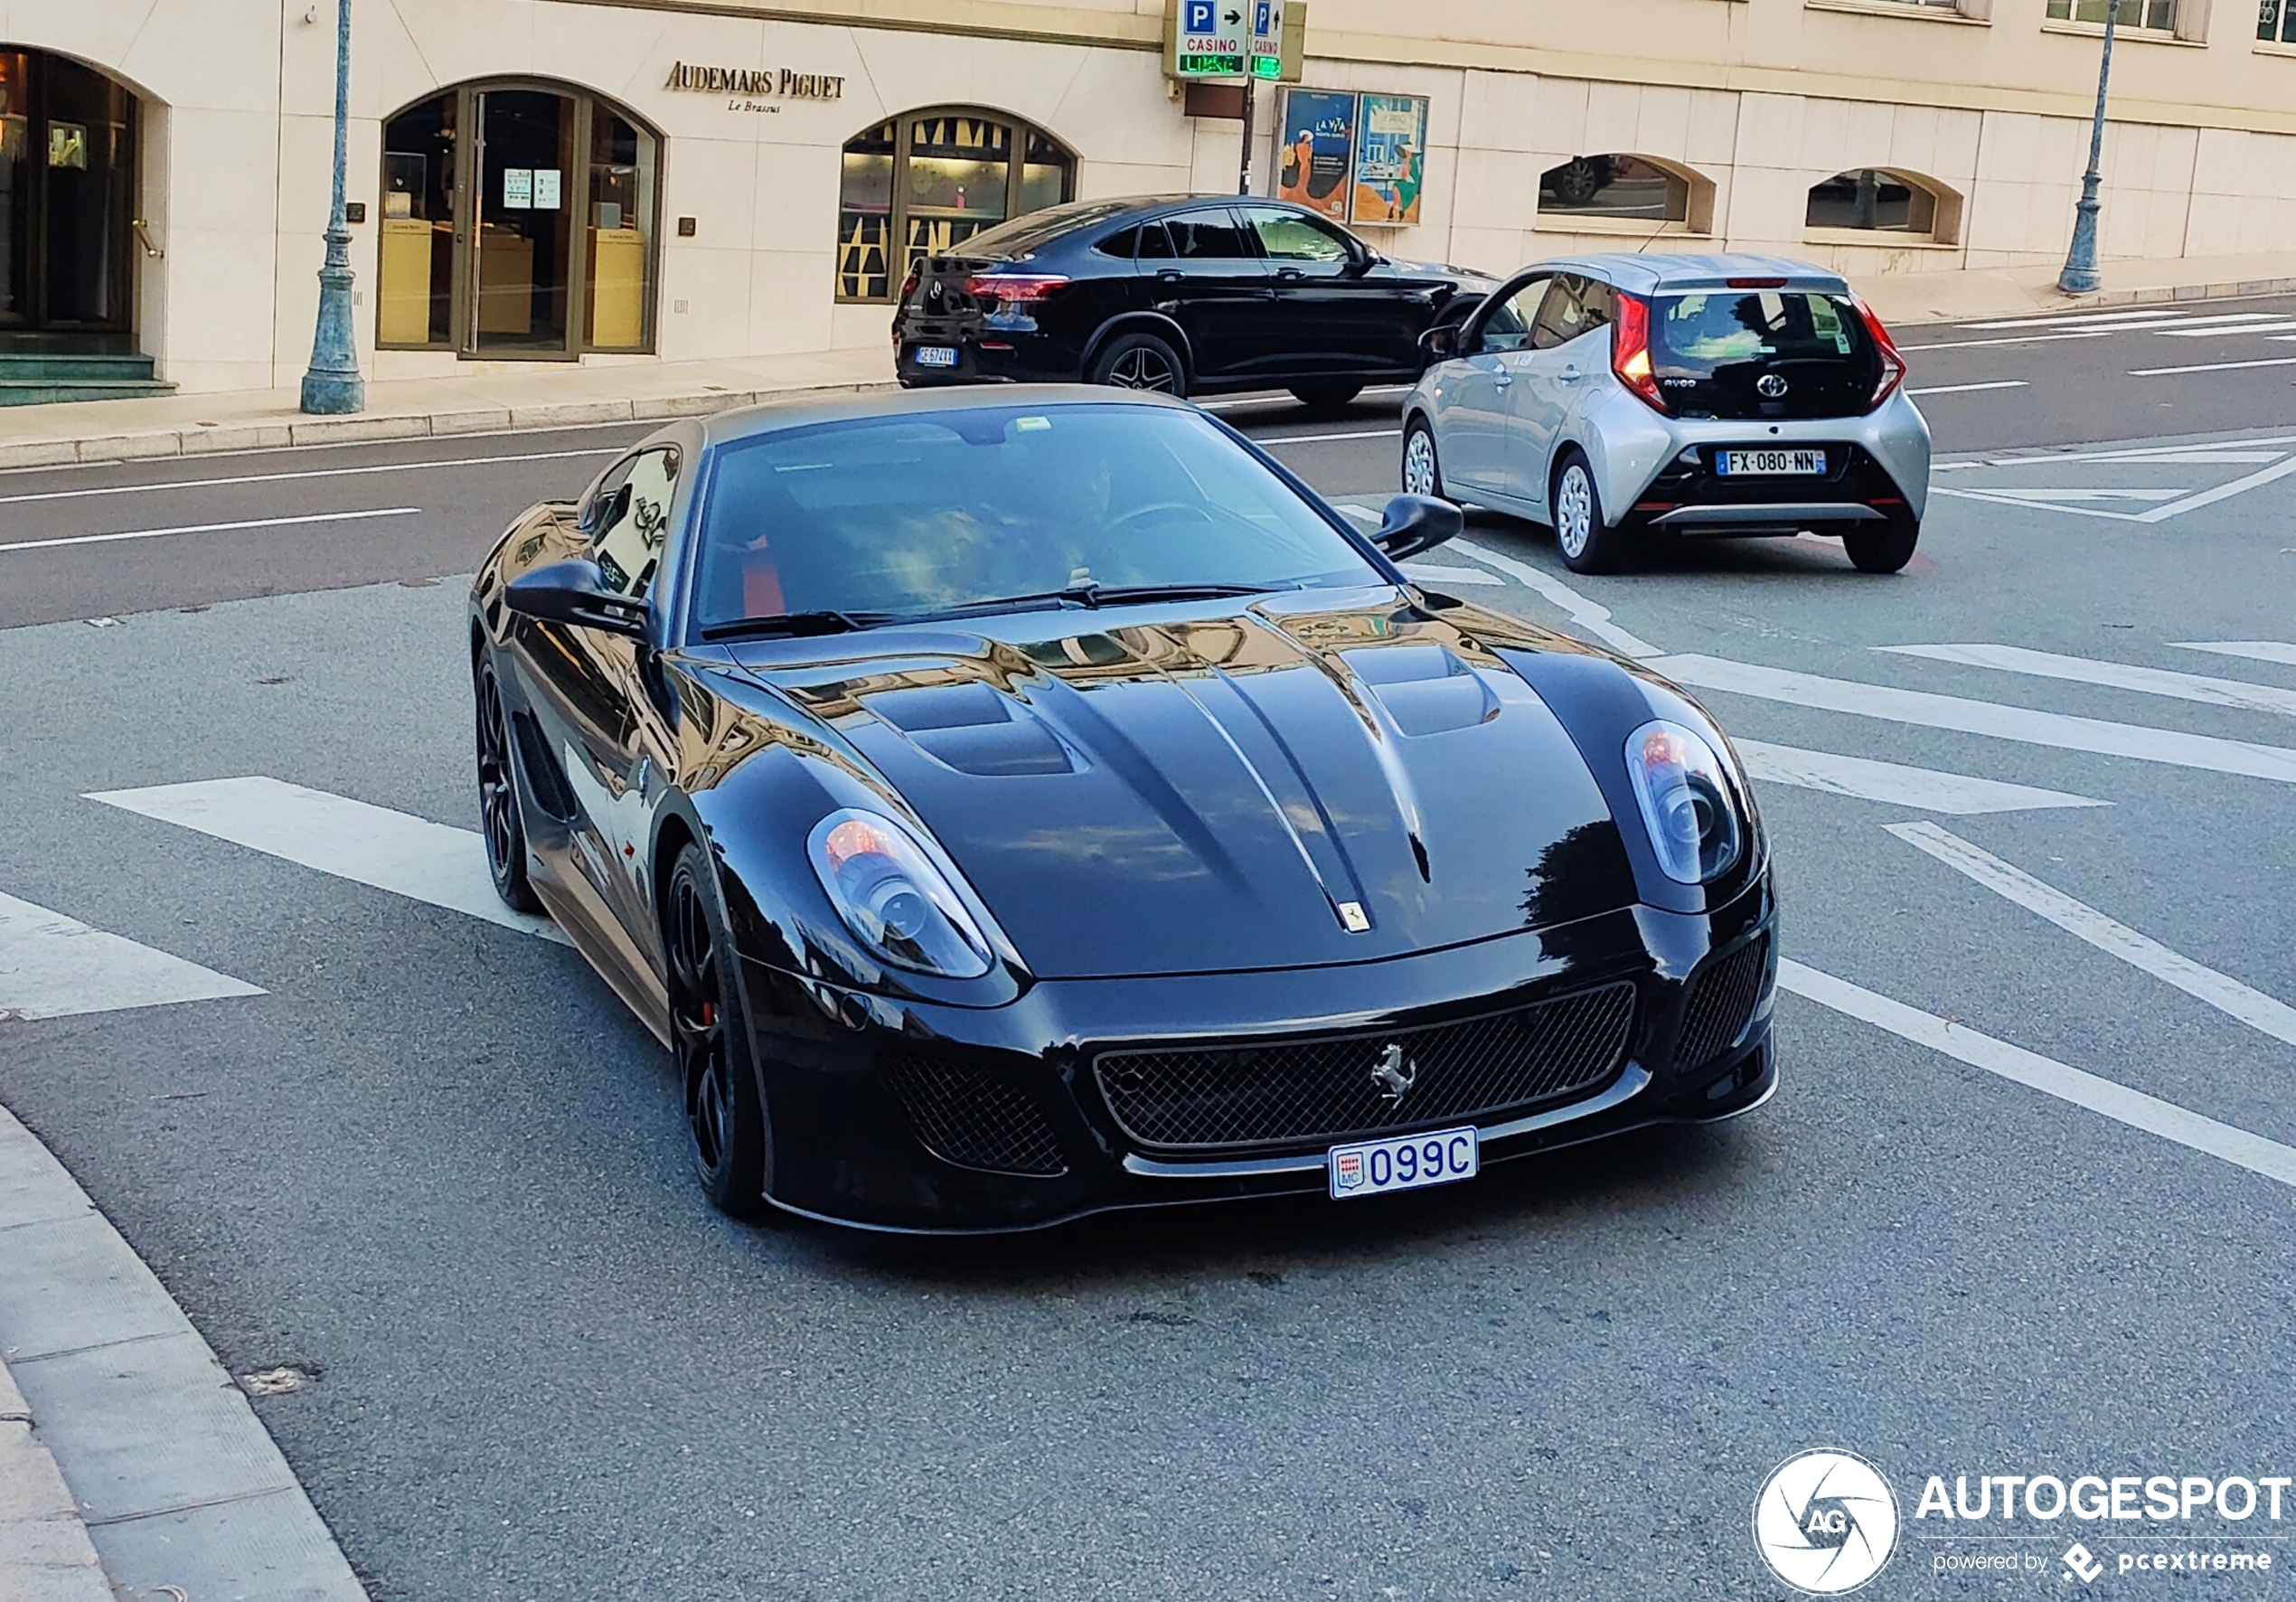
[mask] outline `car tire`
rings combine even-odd
[[[1894,521],[1884,524],[1862,523],[1843,533],[1843,547],[1853,565],[1861,572],[1889,575],[1904,569],[1915,554],[1919,534],[1918,523]]]
[[[1415,416],[1406,429],[1402,457],[1401,481],[1403,493],[1441,499],[1449,498],[1444,488],[1437,447],[1432,427],[1425,417]]]
[[[741,994],[735,947],[708,853],[691,842],[678,854],[663,893],[661,930],[668,977],[673,1054],[679,1072],[692,1155],[699,1185],[713,1206],[729,1216],[750,1219],[765,1211],[771,1181],[770,1122],[751,1048],[748,1016]]]
[[[1300,404],[1312,411],[1321,413],[1336,412],[1352,402],[1364,388],[1362,383],[1341,381],[1292,385],[1289,391]]]
[[[1595,575],[1615,571],[1621,564],[1623,541],[1617,531],[1606,527],[1591,464],[1582,450],[1573,447],[1566,449],[1550,486],[1550,520],[1564,562],[1575,573]]]
[[[1089,381],[1095,384],[1169,394],[1184,399],[1189,387],[1184,362],[1171,344],[1153,334],[1135,333],[1117,335],[1105,345],[1093,361]]]
[[[526,842],[520,806],[509,719],[493,664],[482,659],[475,675],[475,740],[482,828],[491,880],[500,899],[512,909],[530,915],[543,910],[529,880],[526,866]]]

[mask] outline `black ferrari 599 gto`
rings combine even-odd
[[[700,1181],[717,1205],[903,1230],[1034,1227],[1108,1209],[1310,1190],[1341,1201],[1473,1178],[1486,1164],[1649,1124],[1730,1117],[1770,1096],[1775,909],[1764,839],[1741,767],[1714,722],[1680,690],[1627,660],[1416,584],[1394,565],[1460,530],[1455,506],[1401,496],[1369,538],[1238,433],[1180,401],[1100,390],[948,391],[734,412],[668,427],[617,460],[577,503],[536,505],[511,528],[474,583],[469,636],[485,838],[498,890],[513,907],[545,909],[677,1060]]]

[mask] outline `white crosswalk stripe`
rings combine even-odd
[[[1733,742],[1750,777],[1759,780],[1938,813],[1962,815],[2036,809],[2103,806],[2111,803],[2056,791],[1867,759],[1803,749],[1741,739]]]
[[[2176,642],[2177,649],[2194,650],[2289,665],[2296,665],[2296,644],[2275,641],[2246,641],[2243,642]]]
[[[503,903],[493,889],[482,838],[474,831],[452,827],[407,814],[260,776],[89,794],[86,798],[181,826],[322,872],[543,938],[564,942],[565,936],[547,919],[514,912]]]
[[[2061,655],[2006,645],[1963,644],[1960,645],[1917,645],[1875,647],[1887,653],[2115,688],[2218,706],[2296,716],[2296,691],[2189,674]]]
[[[267,994],[260,988],[132,940],[92,928],[69,916],[0,893],[0,1023]]]
[[[2296,1009],[2181,955],[1931,823],[1886,825],[1888,832],[2014,903],[2034,912],[2099,950],[2153,975],[2249,1026],[2283,1042],[2296,1045]]]
[[[2053,748],[2296,784],[2296,749],[2038,711],[1990,702],[1839,679],[1693,654],[1659,657],[1650,666],[1687,684],[1784,703]]]

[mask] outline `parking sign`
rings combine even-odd
[[[1235,79],[1244,77],[1249,70],[1248,51],[1254,6],[1261,0],[1179,0],[1173,40],[1174,56],[1170,67],[1173,75],[1183,79]]]

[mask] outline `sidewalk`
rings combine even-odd
[[[50,1153],[15,1117],[0,1108],[0,1602],[155,1602],[168,1595],[195,1602],[367,1602],[367,1595],[240,1388],[152,1273]]]
[[[871,347],[816,354],[684,363],[621,362],[602,364],[481,363],[447,377],[369,382],[364,412],[346,417],[306,417],[293,388],[0,408],[0,468],[123,460],[325,443],[382,440],[692,416],[796,394],[852,392],[893,383],[889,347]]]
[[[347,418],[305,418],[294,390],[168,396],[155,399],[0,408],[0,468],[115,461],[329,442],[382,440],[687,416],[808,392],[853,392],[891,384],[894,376],[889,349],[875,345],[827,353],[682,363],[479,364],[446,377],[369,382],[365,412]],[[2073,309],[2296,292],[2296,258],[2284,254],[2109,263],[2103,292],[2076,298],[2056,291],[2056,267],[1876,276],[1857,285],[1886,322],[1893,325],[2012,317]]]

